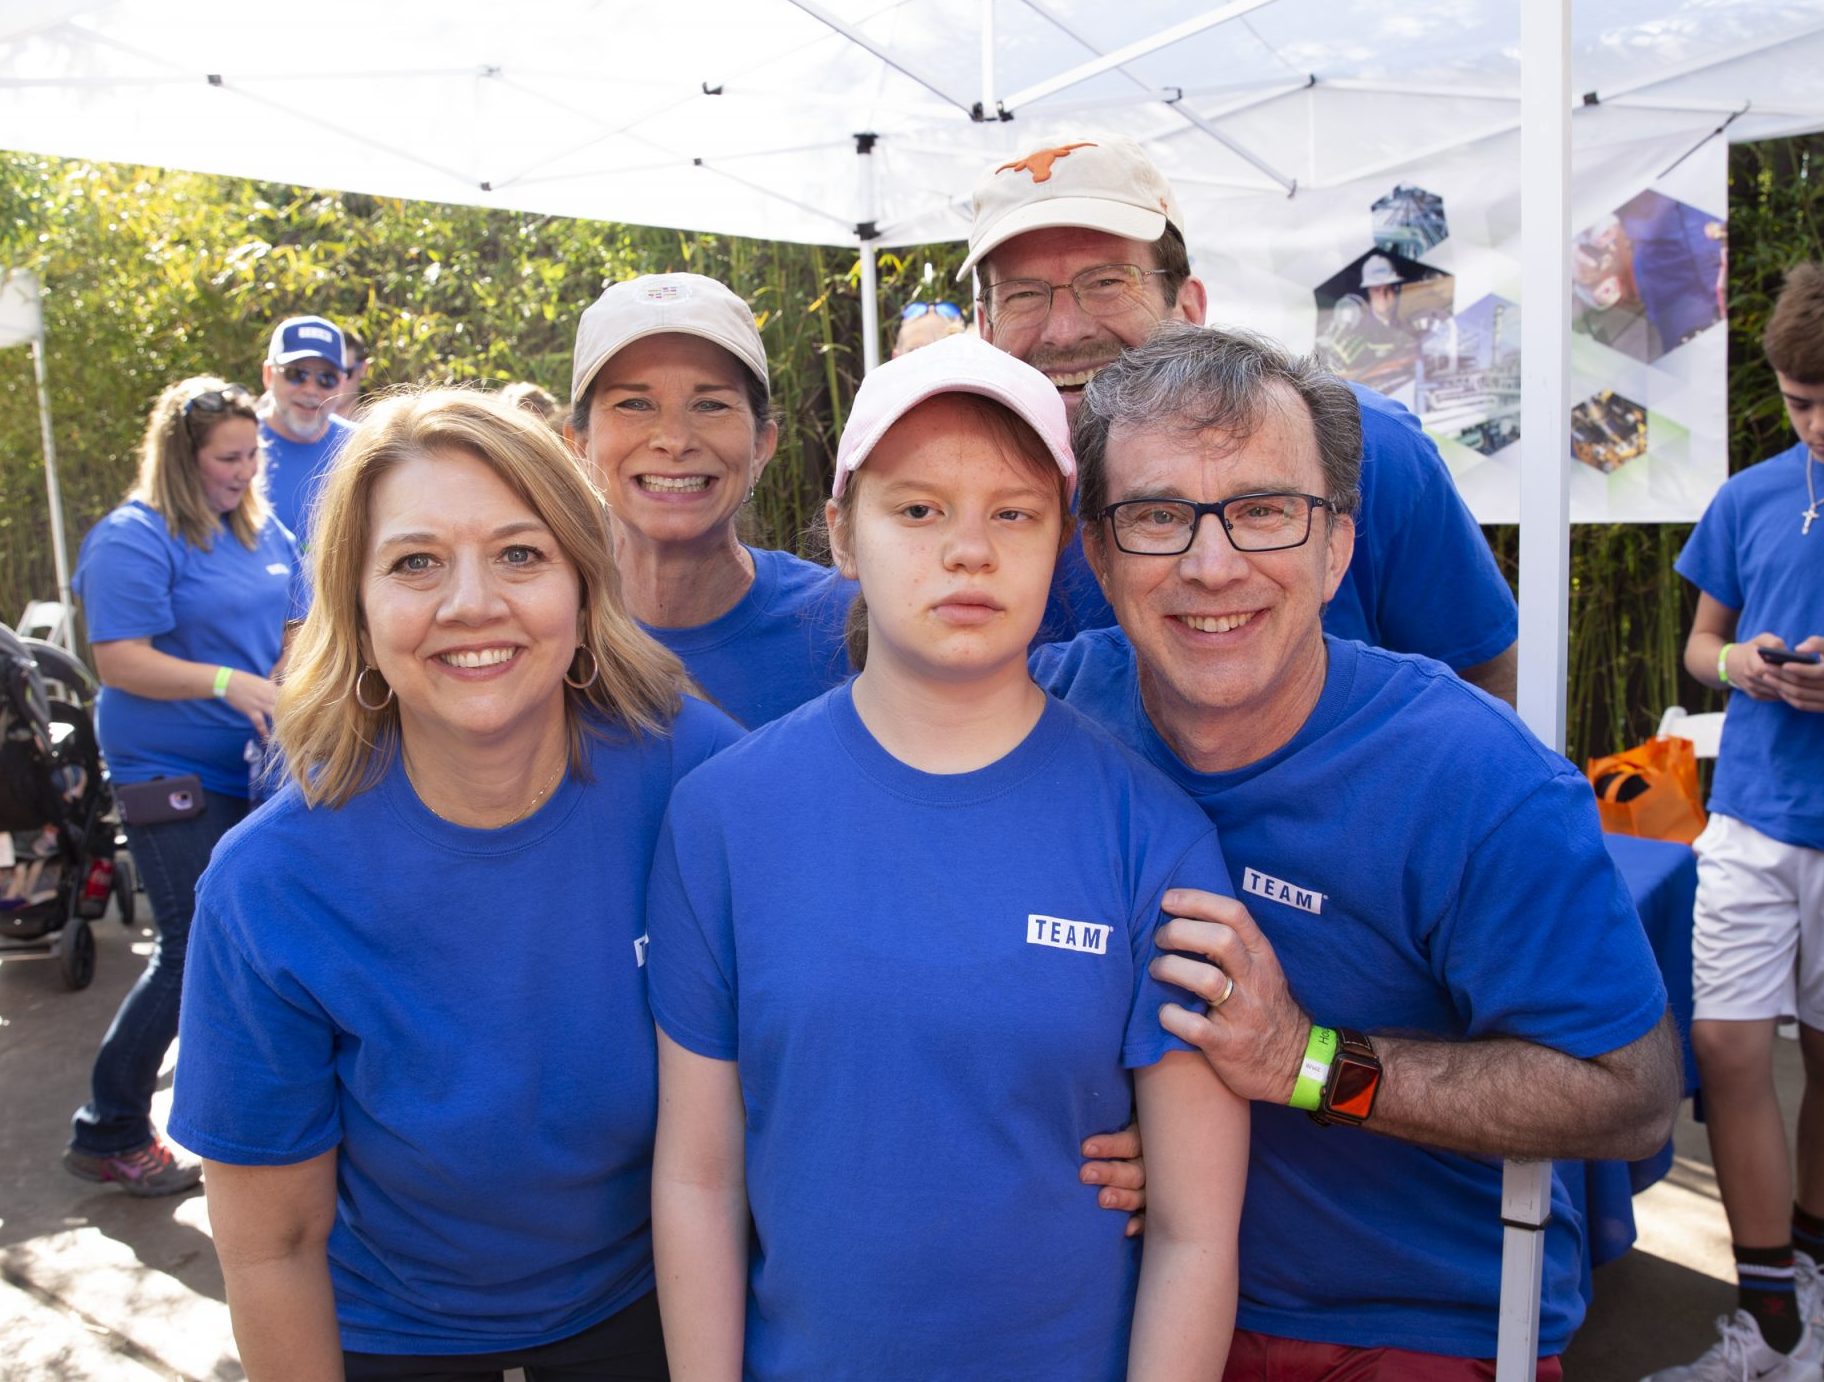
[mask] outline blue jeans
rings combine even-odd
[[[129,848],[155,917],[158,939],[149,965],[123,1002],[103,1040],[92,1071],[92,1099],[74,1116],[72,1146],[88,1154],[107,1155],[135,1150],[153,1139],[149,1112],[161,1063],[177,1033],[185,955],[198,882],[219,839],[251,810],[248,800],[204,791],[205,810],[193,818],[153,825],[126,827]]]

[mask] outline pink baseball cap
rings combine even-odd
[[[920,403],[945,393],[971,393],[1001,402],[1034,429],[1067,480],[1070,494],[1075,495],[1076,469],[1065,408],[1058,390],[1042,373],[1013,356],[972,336],[957,334],[881,364],[865,378],[855,396],[838,448],[832,497],[841,497],[847,477],[860,467],[891,426]]]

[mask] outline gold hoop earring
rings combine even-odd
[[[586,689],[593,685],[599,677],[600,669],[599,661],[591,649],[585,644],[579,644],[576,651],[577,654],[587,654],[590,660],[591,670],[589,676],[583,680],[572,680],[571,671],[576,661],[576,654],[573,655],[571,667],[567,667],[563,679],[566,686],[579,691]]]
[[[377,669],[364,664],[355,680],[353,690],[354,699],[361,708],[373,714],[383,710],[392,702],[394,694],[390,684],[386,684],[386,695],[378,705],[370,704],[361,697],[361,683],[369,672],[377,672]]]

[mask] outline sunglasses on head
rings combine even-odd
[[[194,412],[209,414],[221,413],[236,408],[252,408],[253,398],[249,391],[238,385],[230,384],[224,388],[201,393],[186,401],[183,407],[183,415],[187,418]]]
[[[928,313],[935,313],[951,321],[962,321],[963,313],[959,306],[952,302],[944,301],[933,303],[915,301],[907,305],[903,310],[901,316],[902,321],[914,320]]]
[[[311,370],[295,364],[282,367],[281,372],[286,381],[294,387],[301,387],[308,381],[314,380],[321,389],[332,391],[340,388],[343,381],[342,372],[332,369],[321,369]]]

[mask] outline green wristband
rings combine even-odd
[[[1727,687],[1732,685],[1729,675],[1726,661],[1728,653],[1737,644],[1731,643],[1724,643],[1719,651],[1717,666],[1718,676],[1722,685]]]
[[[1339,1042],[1336,1030],[1313,1024],[1293,1093],[1289,1102],[1290,1107],[1314,1113],[1320,1108],[1323,1092]]]
[[[219,666],[216,671],[213,686],[213,695],[219,699],[226,697],[232,675],[233,669],[227,666]]]

